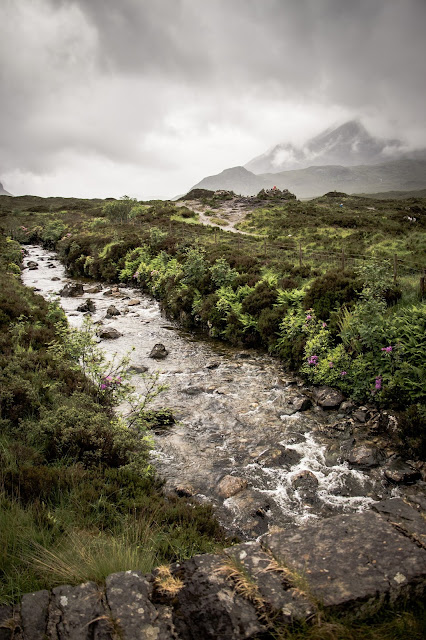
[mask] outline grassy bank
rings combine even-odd
[[[63,312],[20,284],[19,269],[22,254],[19,244],[0,235],[0,549],[0,603],[16,601],[22,593],[65,583],[76,584],[90,579],[100,581],[111,572],[128,569],[148,571],[159,564],[182,559],[223,546],[226,539],[208,507],[193,504],[180,498],[164,496],[161,482],[148,464],[149,438],[141,425],[139,430],[129,430],[114,410],[118,395],[97,382],[95,369],[84,373],[78,363],[79,357],[75,335],[67,329]]]

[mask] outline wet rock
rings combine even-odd
[[[50,598],[48,590],[40,591],[24,595],[22,599],[21,608],[21,616],[24,640],[44,640],[46,636],[46,632],[48,615],[48,607]]]
[[[107,318],[121,315],[119,310],[113,305],[110,305],[107,310],[106,312],[106,316]]]
[[[250,359],[252,356],[252,354],[246,352],[242,352],[235,355],[235,359]]]
[[[47,266],[49,269],[54,268],[55,268],[55,265],[51,263],[48,263]]]
[[[128,306],[135,306],[140,304],[141,303],[140,299],[132,298],[134,299],[129,299],[127,303]]]
[[[373,505],[373,509],[384,517],[391,524],[401,530],[416,543],[422,545],[426,550],[426,521],[424,513],[419,513],[400,498],[392,498],[378,502]]]
[[[368,417],[368,413],[366,409],[359,408],[358,410],[354,411],[352,415],[354,419],[355,419],[359,422],[364,423],[366,423]]]
[[[116,339],[122,336],[124,334],[122,334],[114,328],[112,327],[104,327],[99,330],[98,334],[101,339]]]
[[[101,292],[103,288],[101,284],[97,284],[96,286],[90,287],[85,290],[85,292],[91,294],[95,294]]]
[[[175,492],[178,496],[183,497],[191,497],[195,495],[196,491],[192,485],[188,484],[178,484],[174,489]]]
[[[325,409],[334,409],[339,407],[344,400],[344,396],[340,391],[333,389],[329,387],[322,387],[314,390],[314,396],[316,401],[319,406]]]
[[[264,467],[287,467],[289,468],[299,463],[303,455],[294,450],[280,445],[265,451],[255,459],[255,462]]]
[[[29,261],[27,264],[28,269],[30,270],[34,270],[38,269],[38,263],[34,261]]]
[[[142,374],[147,372],[149,368],[143,365],[133,365],[129,367],[128,372],[132,374]]]
[[[350,465],[366,469],[378,466],[383,459],[383,455],[377,446],[364,444],[363,445],[355,446],[344,458]]]
[[[236,476],[225,475],[221,480],[217,486],[217,493],[225,499],[235,495],[243,490],[248,486],[248,482],[244,479]]]
[[[60,278],[56,276],[54,277],[53,278],[52,276],[51,281],[60,281]]]
[[[83,285],[79,283],[67,283],[60,292],[61,297],[75,297],[82,296],[84,292],[83,289]]]
[[[400,459],[394,459],[389,461],[384,469],[384,475],[389,481],[398,484],[408,484],[413,483],[422,478],[419,470],[412,467]]]
[[[77,311],[82,312],[88,313],[92,313],[96,311],[96,306],[94,302],[90,299],[87,299],[86,301],[81,304],[77,307]]]
[[[315,492],[318,486],[318,481],[314,473],[309,470],[302,470],[294,476],[291,481],[292,486],[295,490],[299,490],[304,493],[308,493]]]
[[[186,394],[186,395],[195,396],[205,392],[205,390],[203,387],[191,386],[182,390],[182,392]]]
[[[150,358],[157,359],[162,359],[166,358],[169,352],[168,351],[164,345],[160,343],[159,343],[155,345],[154,346],[149,355]]]
[[[113,292],[112,289],[107,289],[107,290],[103,292],[104,297],[105,296],[108,296],[112,295]]]
[[[155,640],[169,640],[175,636],[173,623],[171,617],[171,610],[167,607],[155,607],[150,600],[153,588],[151,583],[138,571],[127,571],[110,575],[106,580],[106,595],[112,616],[120,630],[123,640],[137,640],[144,638]]]
[[[176,569],[177,575],[183,580],[184,586],[179,592],[176,597],[177,612],[175,617],[177,630],[180,637],[203,640],[240,640],[254,638],[261,632],[263,628],[257,617],[255,608],[248,600],[238,595],[223,571],[226,559],[217,555],[207,554],[196,556]]]
[[[306,396],[301,395],[299,396],[294,396],[289,403],[296,412],[302,412],[308,410],[312,405],[312,401]]]

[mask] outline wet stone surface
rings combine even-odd
[[[153,462],[166,483],[166,489],[174,493],[177,487],[190,486],[193,496],[201,502],[209,501],[215,506],[218,518],[227,529],[245,539],[256,537],[274,526],[285,527],[339,514],[362,511],[380,499],[402,494],[407,488],[398,481],[385,476],[384,468],[390,469],[388,476],[396,474],[389,465],[395,455],[372,437],[372,419],[369,412],[352,417],[355,406],[327,388],[313,391],[287,374],[278,361],[261,352],[231,348],[220,342],[197,337],[162,318],[158,303],[134,288],[97,286],[94,282],[78,283],[67,277],[63,268],[53,254],[38,247],[29,247],[24,267],[29,260],[39,263],[37,271],[23,270],[23,280],[26,285],[38,288],[44,296],[58,296],[61,290],[81,291],[76,297],[58,297],[72,326],[80,326],[84,316],[75,310],[89,298],[94,302],[93,323],[104,321],[111,304],[121,313],[106,320],[108,327],[115,330],[115,339],[102,339],[101,344],[107,354],[125,355],[132,349],[133,381],[139,393],[144,394],[144,373],[160,372],[159,381],[170,387],[154,401],[153,408],[172,407],[177,423],[156,437]],[[241,478],[244,489],[228,497],[217,492],[218,485],[225,476]],[[166,358],[156,359],[149,356],[155,345],[162,345],[168,353]],[[418,481],[410,487],[411,495],[424,493],[424,483]],[[307,488],[293,480],[301,475],[312,480]],[[129,305],[129,301],[137,300],[141,303]]]

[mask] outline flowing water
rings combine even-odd
[[[177,421],[171,428],[155,436],[154,464],[169,490],[194,495],[198,500],[211,502],[225,527],[245,538],[253,538],[274,526],[284,527],[311,519],[364,509],[378,499],[392,494],[379,467],[363,472],[349,467],[340,457],[341,446],[351,440],[352,432],[345,424],[345,415],[315,407],[296,413],[291,404],[294,395],[309,390],[286,373],[279,361],[257,351],[236,349],[217,341],[200,338],[180,329],[161,315],[158,303],[138,290],[122,287],[114,294],[104,295],[109,288],[104,284],[102,291],[75,298],[60,297],[60,302],[72,326],[81,326],[84,314],[76,310],[84,299],[91,298],[96,306],[92,321],[102,320],[105,326],[116,328],[123,335],[115,340],[102,340],[102,346],[108,354],[125,355],[133,346],[132,363],[151,372],[160,371],[160,380],[169,386],[155,401],[153,406],[172,408]],[[44,296],[57,296],[65,284],[74,281],[66,276],[64,268],[52,253],[31,245],[25,261],[34,260],[39,264],[37,269],[23,271],[23,283],[36,289]],[[239,492],[229,497],[221,481],[225,475],[241,479]],[[164,360],[154,360],[148,356],[156,343],[163,343],[170,354]],[[144,376],[135,374],[132,379],[139,393],[144,393]],[[107,309],[113,303],[122,314],[105,320]],[[128,306],[129,299],[138,298],[139,304]],[[85,284],[85,289],[93,287],[95,282]]]

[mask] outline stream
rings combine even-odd
[[[164,318],[156,301],[135,289],[121,286],[109,294],[110,286],[103,283],[101,291],[77,297],[60,297],[60,302],[72,326],[79,327],[85,315],[76,308],[88,297],[96,304],[91,318],[124,334],[116,340],[102,340],[101,345],[107,354],[123,356],[134,347],[131,357],[132,364],[160,374],[160,381],[168,385],[168,389],[155,399],[152,408],[172,407],[177,423],[162,433],[156,434],[152,462],[165,481],[166,489],[213,504],[218,518],[227,530],[245,539],[255,538],[271,528],[298,525],[308,520],[367,509],[376,500],[398,494],[400,490],[385,480],[380,465],[360,471],[342,460],[341,450],[353,439],[353,428],[344,413],[313,406],[303,411],[296,411],[293,405],[294,398],[309,392],[309,388],[286,373],[278,360],[258,351],[233,348],[221,342],[196,336]],[[65,284],[75,281],[67,277],[64,268],[54,254],[37,246],[28,246],[24,264],[34,260],[39,267],[24,270],[22,276],[24,284],[35,289],[45,297],[57,297]],[[169,353],[163,361],[149,358],[152,347],[159,343],[164,344]],[[143,374],[134,374],[132,380],[138,392],[144,393]],[[122,314],[105,320],[107,308],[113,303]],[[85,282],[85,291],[97,283]]]

